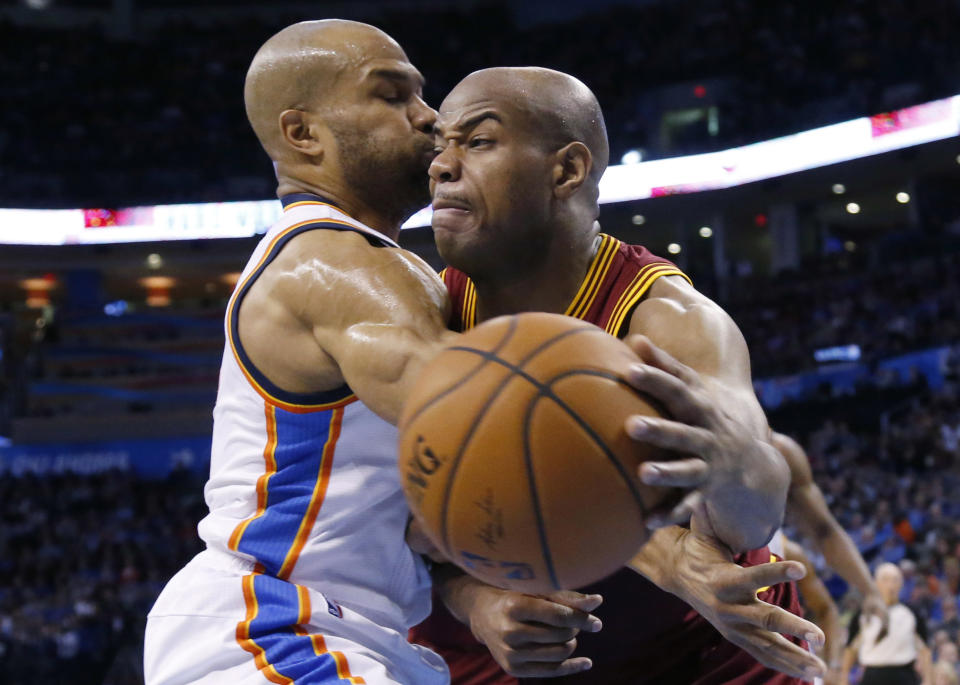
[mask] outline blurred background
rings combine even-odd
[[[956,671],[960,582],[960,172],[960,3],[955,0],[707,0],[459,2],[400,0],[307,3],[243,0],[3,0],[0,6],[0,527],[0,682],[125,685],[142,682],[140,651],[145,615],[167,578],[201,548],[194,527],[205,512],[202,495],[223,339],[223,307],[249,254],[278,211],[271,165],[246,124],[241,85],[253,52],[276,30],[301,19],[340,17],[369,21],[396,37],[428,80],[425,97],[433,107],[469,71],[488,66],[534,64],[572,72],[595,90],[606,115],[613,153],[601,219],[604,231],[673,259],[733,315],[750,344],[757,392],[776,430],[795,436],[806,449],[830,506],[870,564],[897,562],[907,577],[901,598],[929,622],[934,657]],[[400,241],[440,267],[428,226],[414,220]],[[846,615],[856,606],[842,580],[823,569],[823,579]]]

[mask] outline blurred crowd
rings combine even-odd
[[[70,474],[0,478],[0,667],[5,685],[89,685],[136,685],[142,682],[140,655],[146,614],[166,580],[201,548],[195,525],[205,512],[201,483],[182,471],[159,483],[139,480],[129,473],[109,472],[97,475]]]
[[[960,340],[960,254],[945,252],[937,256],[907,261],[888,261],[875,265],[834,272],[804,270],[795,274],[740,282],[733,287],[726,307],[741,328],[748,342],[755,378],[795,373],[815,367],[814,351],[839,346],[859,345],[862,360],[868,363],[911,351],[951,344]]]
[[[815,478],[824,493],[830,509],[850,535],[871,569],[884,562],[898,564],[906,578],[900,599],[925,619],[935,661],[946,663],[953,679],[959,677],[957,654],[960,631],[960,503],[954,495],[960,487],[960,373],[953,371],[940,391],[919,390],[900,405],[884,415],[880,429],[856,430],[843,421],[828,419],[801,437],[813,466]],[[822,558],[814,558],[819,570],[848,620],[857,608],[857,598],[848,592],[844,581],[824,567]]]
[[[960,6],[951,0],[934,0],[906,5],[895,0],[828,2],[741,0],[686,1],[607,7],[567,21],[520,22],[508,3],[481,4],[462,9],[404,10],[384,4],[378,13],[364,18],[393,33],[428,79],[426,98],[434,107],[458,80],[477,67],[536,63],[576,74],[595,90],[606,114],[614,161],[627,149],[642,148],[650,155],[680,154],[735,145],[960,93],[960,45],[952,31],[960,20]],[[119,40],[93,25],[41,31],[0,21],[0,70],[6,104],[0,118],[0,203],[9,206],[123,206],[148,203],[263,198],[273,195],[272,171],[244,120],[242,81],[252,55],[267,36],[293,20],[318,17],[286,14],[279,10],[273,19],[252,21],[246,13],[201,26],[182,18]],[[676,101],[677,108],[716,106],[719,124],[712,132],[704,126],[676,132],[668,146],[660,139],[662,120],[650,91],[676,83],[710,83],[698,99]]]

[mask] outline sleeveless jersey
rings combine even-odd
[[[302,194],[283,197],[284,213],[259,244],[243,272],[227,308],[225,322],[226,342],[215,409],[210,476],[204,491],[210,513],[199,524],[199,534],[209,548],[254,564],[245,594],[250,612],[258,605],[252,576],[265,575],[315,590],[383,626],[404,632],[430,612],[429,576],[422,560],[404,543],[405,529],[409,514],[396,467],[396,429],[365,406],[346,385],[327,392],[304,394],[287,392],[274,385],[252,364],[238,336],[238,314],[244,298],[258,277],[293,237],[310,230],[357,231],[375,248],[397,248],[396,242],[356,221],[317,196]]]
[[[762,683],[780,685],[798,685],[802,682],[769,670],[726,640],[686,603],[629,569],[625,569],[581,591],[603,595],[604,603],[594,612],[604,623],[600,634],[579,633],[575,656],[591,657],[594,666],[584,673],[563,678],[563,683],[643,685],[705,685]],[[674,264],[656,256],[643,247],[624,243],[604,234],[582,284],[565,314],[593,323],[621,339],[627,335],[631,315],[657,278],[677,275],[690,281]],[[412,631],[412,638],[442,655],[450,667],[452,685],[515,685],[519,682],[538,683],[543,679],[518,680],[502,671],[482,644],[476,642],[468,628],[452,617],[440,601],[435,601],[432,615]],[[440,273],[450,293],[453,306],[451,329],[465,331],[476,324],[476,290],[472,281],[463,273],[450,267]],[[766,588],[758,597],[799,614],[799,605],[794,584]],[[773,559],[766,547],[739,556],[736,561],[745,567],[768,562]]]

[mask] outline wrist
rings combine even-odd
[[[450,589],[446,601],[447,606],[455,617],[468,627],[479,643],[486,645],[483,617],[486,611],[495,604],[498,598],[504,591],[485,584],[467,574],[455,580]]]
[[[670,526],[654,531],[646,543],[629,562],[628,566],[645,577],[661,589],[676,594],[677,566],[677,555],[682,553],[681,547],[684,538],[690,531],[679,526]]]

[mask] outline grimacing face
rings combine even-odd
[[[522,113],[502,99],[484,96],[480,89],[460,84],[443,102],[436,126],[436,155],[429,169],[435,239],[441,255],[447,263],[475,277],[506,269],[513,271],[542,254],[547,241],[552,193],[550,171],[550,154],[530,131]]]
[[[326,119],[336,141],[338,159],[346,181],[376,206],[395,205],[392,209],[404,213],[416,211],[429,202],[428,185],[424,176],[432,159],[434,143],[432,132],[437,113],[422,100],[423,77],[401,54],[369,60],[343,77],[344,83],[336,89],[341,98]]]

